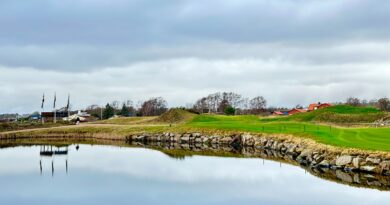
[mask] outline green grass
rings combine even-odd
[[[335,106],[329,107],[317,110],[312,112],[302,113],[297,114],[290,116],[270,118],[263,118],[262,122],[283,121],[313,122],[336,123],[340,124],[355,123],[371,123],[383,118],[390,115],[389,114],[372,107],[356,107],[345,105],[337,105]]]
[[[318,142],[326,144],[340,147],[355,148],[367,150],[390,151],[390,128],[339,128],[326,125],[319,125],[308,122],[280,121],[264,122],[261,118],[254,116],[229,116],[207,115],[201,115],[196,117],[185,125],[192,128],[207,129],[223,130],[232,131],[237,131],[261,133],[268,133],[273,134],[277,133],[284,134],[292,134],[301,137],[311,138]]]

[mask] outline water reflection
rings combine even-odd
[[[39,151],[40,157],[39,163],[40,171],[40,175],[42,175],[43,171],[42,157],[43,158],[47,158],[51,159],[51,175],[54,176],[55,169],[54,162],[56,159],[62,161],[61,157],[65,156],[65,170],[67,174],[68,172],[68,156],[67,158],[68,152],[68,147],[70,146],[61,146],[61,147],[49,145],[41,145],[40,148],[40,153]],[[76,146],[77,148],[75,149],[78,149],[78,145]]]
[[[301,204],[387,204],[390,199],[390,192],[383,192],[376,190],[351,187],[320,179],[295,166],[271,160],[255,158],[233,158],[227,152],[220,155],[229,157],[203,156],[194,155],[190,152],[181,150],[163,151],[168,154],[149,149],[88,145],[79,145],[80,150],[76,152],[76,144],[56,147],[52,147],[53,155],[49,156],[41,156],[41,150],[48,150],[38,146],[18,146],[10,148],[0,149],[0,196],[1,204],[129,204]],[[43,175],[38,174],[37,165],[41,159]],[[62,151],[67,150],[67,154],[59,155],[54,154],[58,150]],[[64,170],[68,169],[67,161],[71,162],[71,170],[68,174]],[[55,171],[54,177],[44,173],[49,173],[53,166]],[[169,156],[176,156],[182,160],[173,159]]]

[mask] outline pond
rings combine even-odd
[[[296,166],[259,158],[200,156],[195,155],[188,157],[174,158],[157,150],[133,147],[122,147],[103,145],[71,145],[63,147],[34,146],[17,146],[0,149],[0,198],[1,204],[20,204],[39,205],[54,204],[58,205],[65,204],[97,205],[102,204],[204,204],[265,204],[269,205],[290,204],[302,205],[309,204],[365,204],[389,204],[390,198],[390,192],[366,188],[360,188],[325,180],[315,176]]]

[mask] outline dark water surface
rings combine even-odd
[[[58,153],[52,156],[43,156],[39,153],[44,149],[40,146],[6,148],[0,149],[0,203],[5,205],[18,204],[40,205],[53,204],[59,205],[64,204],[96,205],[107,204],[204,204],[294,204],[298,205],[315,204],[360,204],[364,205],[373,204],[378,205],[390,204],[390,192],[364,188],[357,188],[321,179],[307,173],[299,167],[257,158],[234,158],[195,156],[182,159],[172,158],[162,152],[141,148],[124,148],[112,146],[98,146],[82,145],[76,151],[76,145],[68,146],[68,153]]]

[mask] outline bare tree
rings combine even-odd
[[[110,105],[116,110],[119,110],[121,105],[122,104],[118,101],[117,100],[113,101]]]
[[[387,98],[382,98],[378,100],[378,106],[380,110],[385,111],[389,110],[390,108],[390,100]]]
[[[205,112],[206,110],[211,113],[211,112],[215,113],[216,112],[224,112],[224,110],[221,110],[221,104],[223,108],[225,106],[222,105],[228,105],[234,107],[239,107],[242,102],[242,96],[239,94],[231,92],[226,92],[220,93],[222,92],[218,92],[216,93],[210,94],[206,97],[203,97],[196,101],[193,108],[199,112]]]
[[[242,100],[242,96],[239,94],[232,92],[225,92],[223,93],[222,94],[222,100],[226,100],[232,107],[238,107],[240,104]]]
[[[86,110],[92,110],[100,108],[101,107],[95,104],[92,105],[90,105],[86,107]]]
[[[99,105],[93,104],[95,105],[90,105],[86,107],[85,111],[89,113],[90,114],[95,117],[99,118],[103,117],[101,115],[101,107]]]
[[[133,101],[131,100],[126,100],[125,105],[128,107],[132,107],[133,105]]]
[[[349,97],[348,99],[347,97],[346,104],[349,105],[353,106],[357,106],[361,105],[361,102],[359,98],[353,97]]]
[[[160,115],[167,111],[167,103],[162,97],[158,97],[156,98],[152,98],[144,102],[143,102],[141,107],[140,112],[142,116],[155,116]]]
[[[254,114],[258,114],[264,112],[266,107],[267,102],[266,101],[264,97],[262,96],[257,96],[250,100],[250,105],[251,113]]]
[[[231,107],[232,107],[229,102],[229,101],[225,99],[223,100],[222,100],[218,107],[218,112],[223,113],[225,112],[226,108]]]

